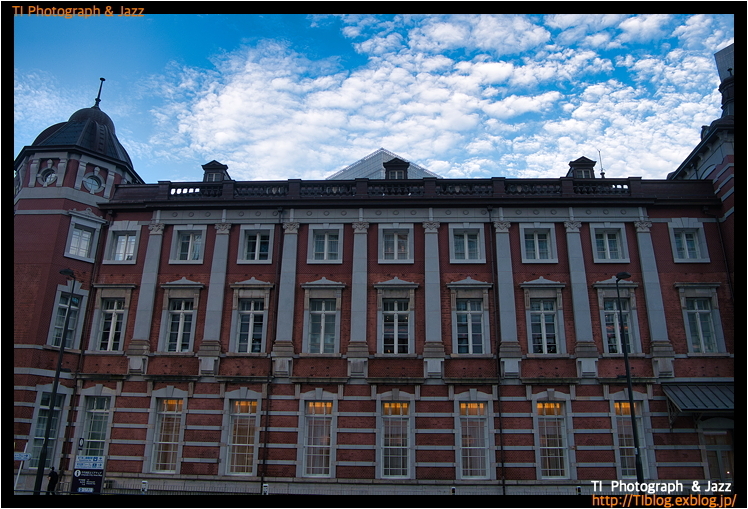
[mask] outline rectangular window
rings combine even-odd
[[[183,399],[159,399],[158,404],[156,430],[155,428],[153,471],[176,473],[178,456],[178,450],[180,439]]]
[[[114,237],[112,249],[111,259],[115,261],[130,261],[134,259],[135,248],[137,236],[134,232],[119,232],[114,233]]]
[[[339,256],[339,236],[337,231],[333,232],[314,232],[314,246],[313,259],[321,261],[331,261],[338,260]]]
[[[461,450],[462,468],[462,477],[468,477],[485,478],[488,474],[488,466],[487,462],[488,446],[486,439],[486,403],[479,402],[460,403]]]
[[[193,321],[194,316],[192,299],[171,299],[169,302],[169,323],[167,347],[167,351],[172,352],[183,352],[191,350],[190,349]]]
[[[686,313],[690,335],[692,351],[696,353],[709,353],[718,351],[712,315],[711,298],[686,298]]]
[[[382,466],[382,477],[409,477],[409,402],[384,402],[383,407]]]
[[[674,237],[676,249],[676,257],[680,259],[700,259],[698,236],[695,231],[690,231],[678,230],[674,232]]]
[[[72,295],[68,293],[61,293],[59,300],[57,310],[55,317],[53,339],[53,346],[59,347],[63,336],[63,328],[65,327],[66,315],[69,313],[66,331],[64,331],[65,343],[65,348],[71,348],[75,331],[81,303],[81,297],[77,295]]]
[[[336,329],[336,319],[337,315],[336,304],[336,299],[309,299],[309,353],[332,353],[335,351]]]
[[[623,347],[624,343],[628,345],[627,353],[632,353],[631,340],[629,332],[630,315],[629,310],[629,303],[628,299],[621,299],[622,313],[619,313],[617,298],[604,298],[604,313],[607,353],[615,354],[623,352]],[[623,338],[621,335],[620,318],[622,314],[623,318]]]
[[[83,455],[88,456],[104,456],[104,453],[109,420],[109,415],[110,397],[86,397],[86,409],[84,433],[84,444]]]
[[[477,260],[480,256],[480,251],[479,236],[478,232],[472,232],[456,231],[453,238],[454,244],[454,252],[456,260]]]
[[[124,312],[124,299],[103,299],[101,307],[102,319],[99,346],[99,350],[108,351],[113,351],[120,350],[122,345],[123,322]]]
[[[409,299],[382,299],[382,306],[383,330],[383,353],[392,353],[405,354],[409,353]]]
[[[545,232],[532,231],[534,232],[525,232],[525,253],[527,258],[537,260],[546,260],[550,258],[549,241],[549,234]]]
[[[229,473],[240,474],[252,474],[254,462],[257,402],[252,400],[235,400],[231,402],[230,431],[228,447],[229,451]]]
[[[408,231],[390,231],[384,233],[383,242],[383,258],[386,260],[406,260],[410,259],[409,246]]]
[[[556,337],[556,299],[530,299],[530,322],[533,353],[544,353],[553,354],[558,353]]]
[[[566,477],[565,456],[566,447],[565,442],[565,425],[562,404],[554,402],[537,402],[537,409],[540,463],[542,477]]]
[[[731,482],[734,480],[734,450],[732,434],[732,430],[711,430],[703,432],[704,444],[705,442],[708,468],[708,478],[714,481]]]
[[[306,403],[306,427],[305,460],[305,476],[330,476],[331,435],[332,423],[332,402],[315,401]]]
[[[182,232],[178,234],[177,260],[186,261],[196,261],[201,259],[203,237],[201,232]]]
[[[50,409],[51,393],[44,392],[42,395],[40,406],[37,415],[37,419],[33,437],[32,452],[32,457],[28,465],[31,469],[39,466],[39,461],[46,431],[47,420],[50,416]],[[61,409],[64,401],[65,395],[57,394],[54,407],[51,412],[52,421],[50,431],[46,459],[44,466],[45,469],[51,467],[57,440]]]
[[[620,243],[619,235],[617,231],[611,231],[609,232],[603,232],[595,233],[595,246],[598,259],[612,260],[621,258]]]
[[[239,320],[238,327],[237,350],[240,353],[261,353],[264,321],[264,299],[240,299],[238,312]]]
[[[626,402],[614,402],[615,409],[617,436],[619,457],[620,473],[621,477],[636,477],[635,445],[631,423],[630,403]],[[639,402],[635,402],[634,407],[636,415],[637,429],[640,442],[640,453],[644,454],[641,447],[641,441],[643,434],[641,406]],[[646,464],[642,455],[642,466]]]
[[[89,259],[91,252],[92,242],[94,235],[94,230],[80,226],[76,224],[73,228],[68,253],[71,255]]]
[[[270,243],[270,234],[266,231],[245,231],[244,246],[244,255],[243,259],[246,261],[264,261],[269,259]]]
[[[464,354],[483,354],[483,301],[480,299],[457,299],[455,313],[457,324],[457,353]]]

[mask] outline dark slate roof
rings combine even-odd
[[[33,146],[68,146],[73,145],[124,163],[129,169],[133,169],[131,159],[124,148],[116,137],[114,125],[110,117],[96,106],[76,111],[67,122],[58,123],[44,130],[34,141]]]
[[[722,411],[734,411],[734,386],[728,385],[663,384],[662,388],[668,398],[670,399],[680,412],[699,412]]]

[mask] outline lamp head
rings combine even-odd
[[[626,279],[630,278],[631,276],[632,275],[627,272],[620,272],[615,275],[615,276],[617,280]]]
[[[74,273],[72,269],[67,268],[59,271],[59,273],[63,275],[68,277],[75,278],[75,277]]]

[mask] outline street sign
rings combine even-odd
[[[14,460],[17,461],[27,461],[27,460],[31,459],[31,453],[19,452],[14,452]]]
[[[104,476],[104,456],[76,456],[71,489],[71,493],[85,493],[92,494],[101,492],[103,478]]]

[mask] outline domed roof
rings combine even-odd
[[[34,141],[33,146],[76,146],[96,155],[100,155],[123,163],[131,170],[133,169],[131,159],[124,148],[116,137],[114,124],[109,116],[98,108],[98,98],[96,103],[93,107],[81,109],[72,114],[68,121],[56,124],[44,130]]]

